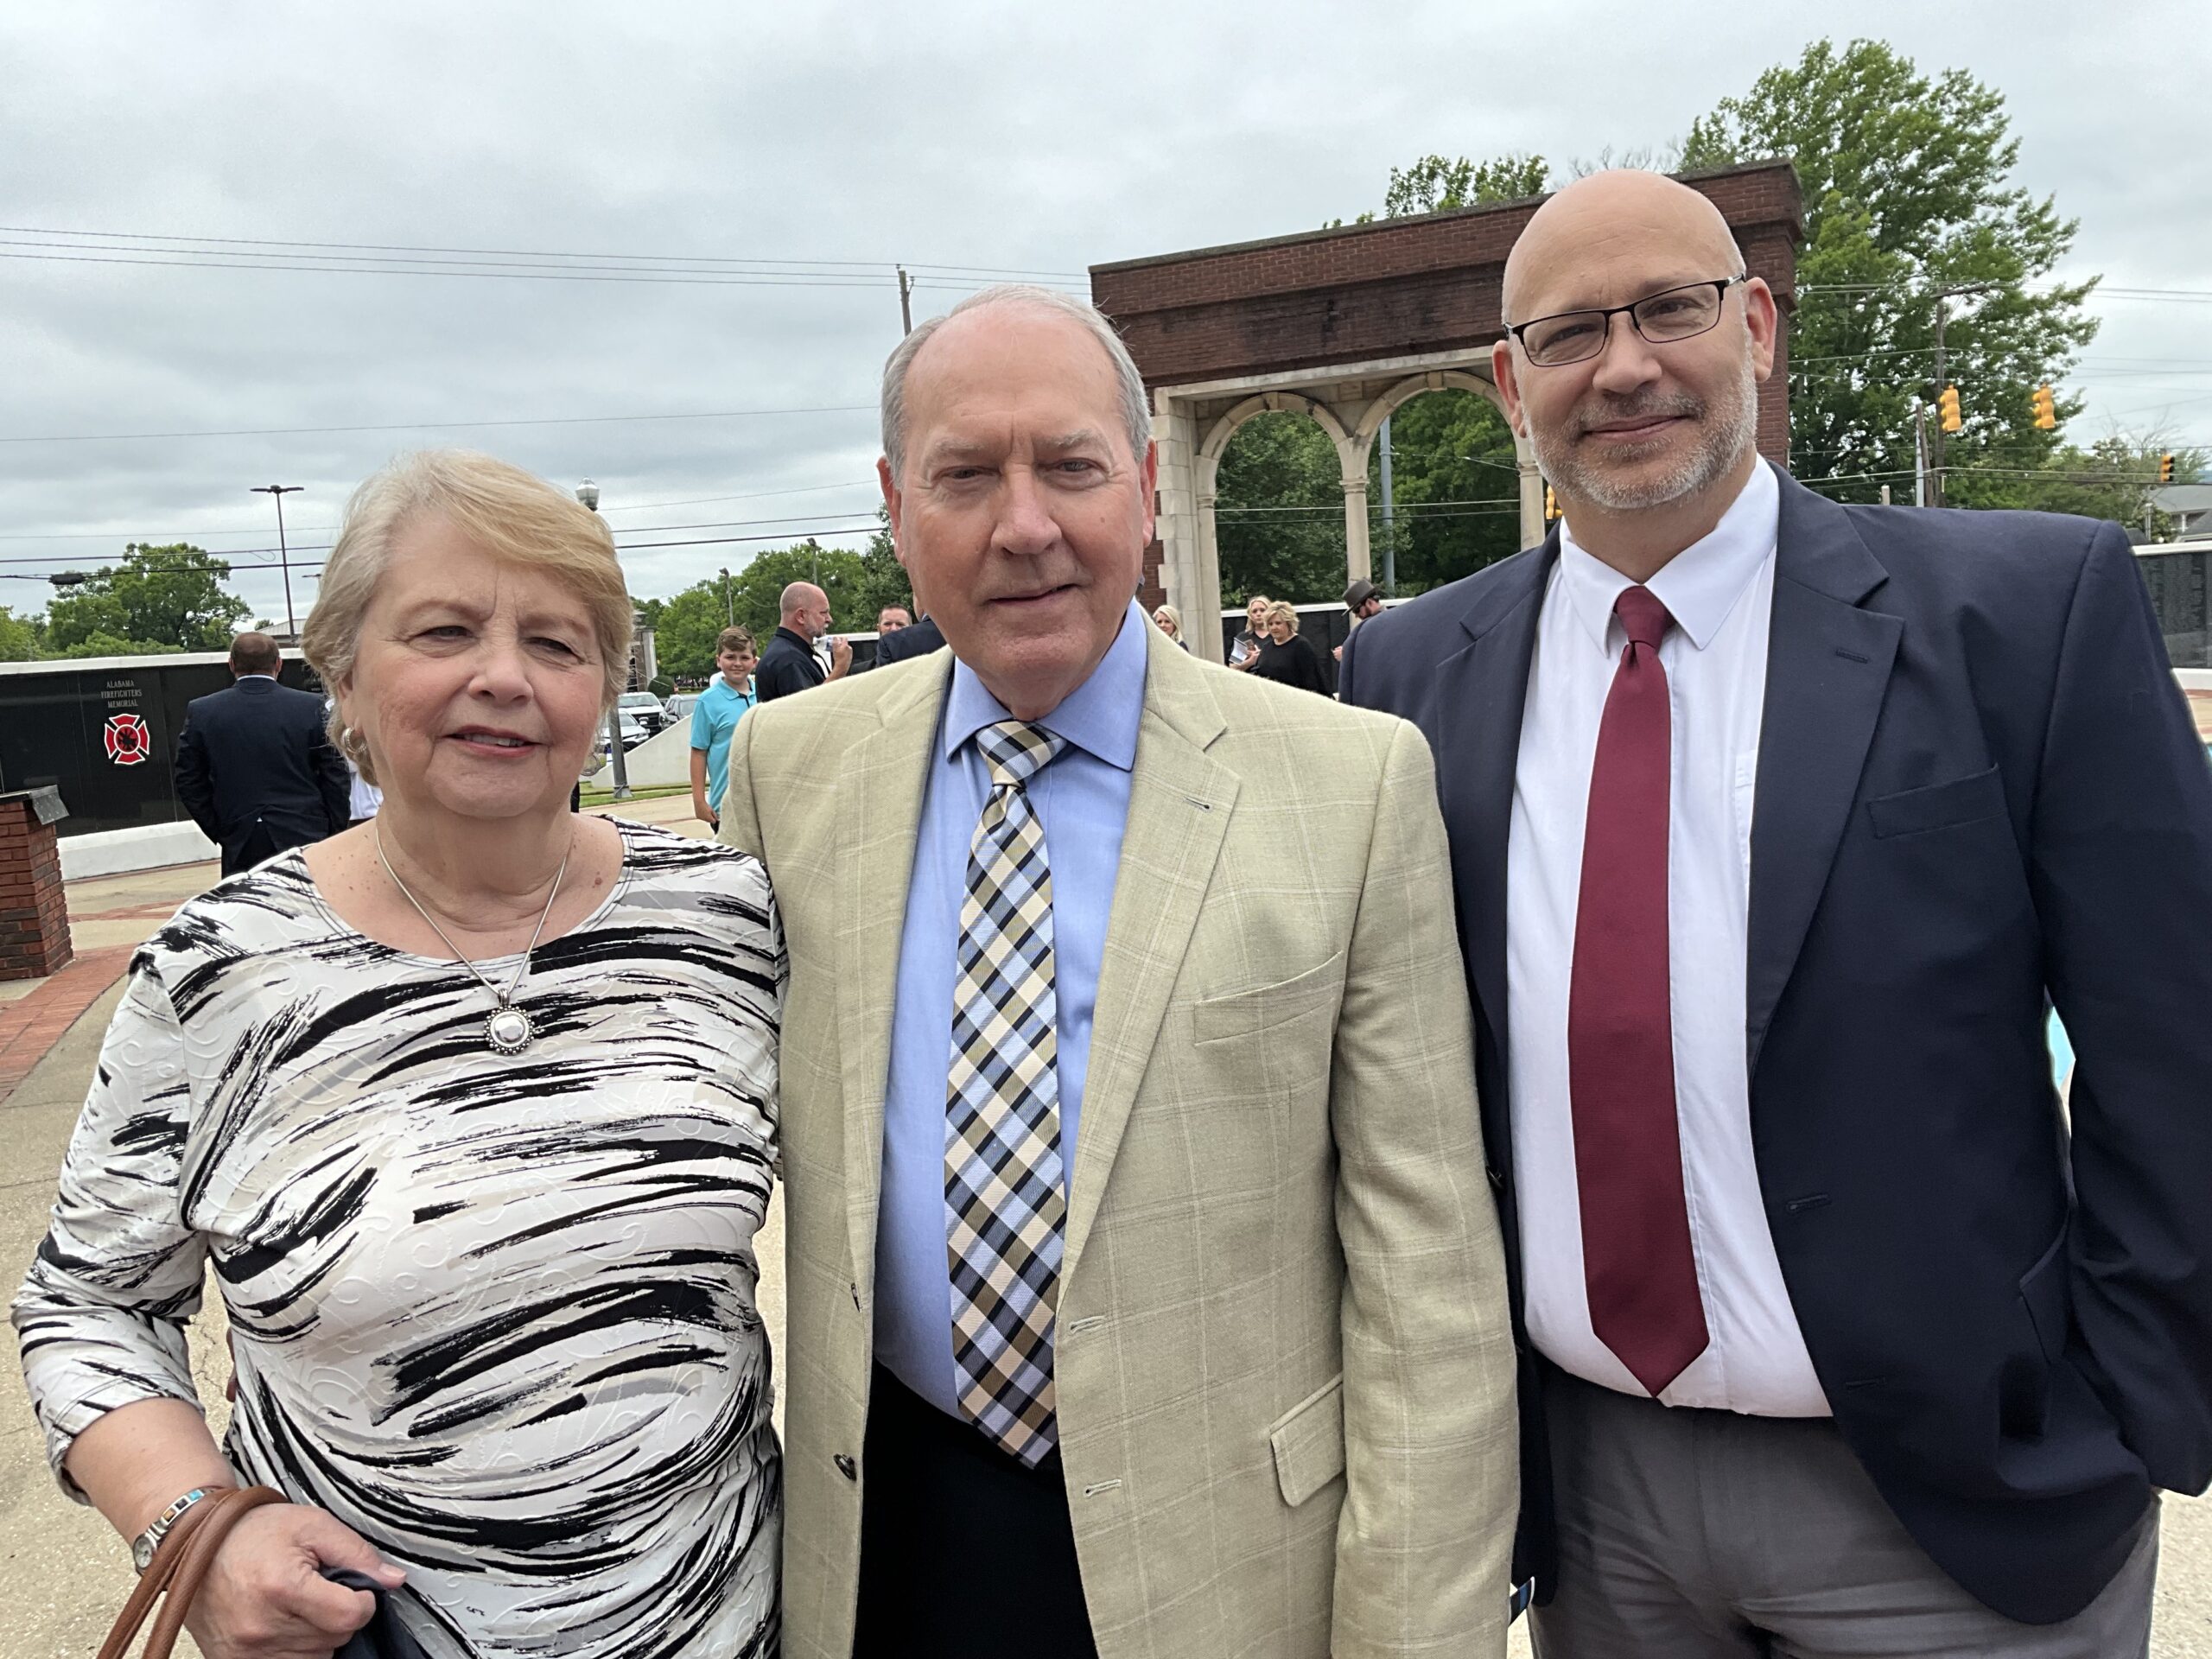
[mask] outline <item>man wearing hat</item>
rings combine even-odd
[[[1381,613],[1384,607],[1376,584],[1368,579],[1361,578],[1351,582],[1344,594],[1343,601],[1350,614],[1351,630],[1356,631],[1363,621]],[[1341,660],[1344,647],[1340,645],[1332,651],[1332,656]]]

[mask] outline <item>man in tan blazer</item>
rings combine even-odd
[[[789,1308],[784,1652],[798,1659],[947,1654],[1281,1659],[1502,1653],[1516,1479],[1511,1352],[1497,1230],[1479,1141],[1468,1012],[1428,749],[1410,725],[1224,672],[1166,645],[1131,601],[1152,531],[1155,465],[1141,379],[1109,324],[1081,302],[1037,289],[994,289],[912,334],[886,367],[882,476],[901,560],[950,648],[755,711],[735,737],[721,834],[765,859],[791,953],[781,1062]]]

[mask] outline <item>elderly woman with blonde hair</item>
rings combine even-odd
[[[190,1622],[209,1659],[327,1655],[376,1612],[375,1597],[328,1580],[326,1568],[368,1574],[404,1633],[437,1656],[767,1655],[777,1646],[779,1478],[753,1242],[771,1192],[782,939],[766,878],[754,860],[710,843],[568,810],[568,793],[626,675],[632,612],[604,524],[543,480],[486,457],[448,452],[404,457],[359,487],[332,552],[303,644],[332,694],[338,744],[385,795],[377,818],[227,880],[184,906],[137,956],[65,1166],[52,1226],[13,1310],[30,1391],[63,1489],[99,1507],[145,1565],[202,1495],[245,1482],[276,1487],[289,1502],[248,1511],[223,1539]],[[230,1318],[237,1401],[222,1449],[195,1402],[184,1338],[210,1263]]]

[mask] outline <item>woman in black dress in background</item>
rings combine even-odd
[[[1259,642],[1257,655],[1250,671],[1259,677],[1325,695],[1332,695],[1327,674],[1318,651],[1298,633],[1298,615],[1293,605],[1278,600],[1270,604],[1265,619],[1267,635]]]

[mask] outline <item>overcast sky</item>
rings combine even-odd
[[[449,442],[488,449],[563,482],[597,479],[637,594],[664,594],[802,532],[867,525],[874,509],[874,376],[899,329],[893,264],[944,268],[915,296],[918,321],[999,270],[1081,286],[1090,264],[1298,231],[1379,205],[1390,168],[1424,155],[1535,150],[1558,162],[1678,138],[1694,118],[1827,29],[1885,38],[1929,72],[1962,66],[2005,94],[2023,145],[2018,179],[2082,221],[2069,272],[2102,272],[2109,286],[2195,290],[2196,300],[2094,301],[2106,325],[2073,385],[2090,403],[2074,434],[2092,439],[2113,422],[2212,444],[2212,155],[2202,122],[2212,60],[2202,8],[2181,3],[1731,4],[1193,3],[1045,8],[1006,4],[385,0],[366,6],[79,0],[0,12],[0,605],[42,606],[48,571],[114,557],[124,542],[188,540],[242,557],[236,584],[261,614],[284,619],[267,483],[300,485],[285,513],[302,563],[318,560],[351,486],[397,449]],[[599,282],[161,266],[135,235],[717,260],[798,262],[805,282]],[[237,242],[236,264],[295,264],[274,250]],[[649,549],[647,543],[762,535],[775,539]],[[302,615],[314,574],[295,570]]]

